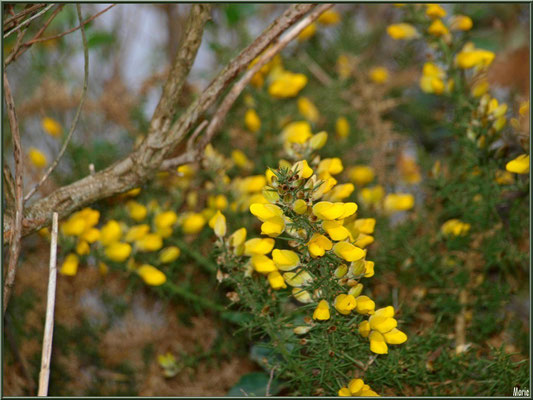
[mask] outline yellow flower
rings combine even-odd
[[[445,86],[443,81],[446,76],[444,71],[436,65],[434,63],[426,62],[423,68],[423,74],[420,80],[420,86],[423,91],[427,93],[431,93],[440,94],[444,91]]]
[[[356,307],[356,311],[361,314],[372,314],[374,313],[375,305],[374,301],[372,300],[367,296],[362,295],[364,296],[358,296],[356,299],[357,303]]]
[[[328,201],[336,202],[337,201],[343,200],[351,195],[355,188],[353,184],[349,183],[345,184],[339,185],[335,187],[330,191],[327,193],[326,197]]]
[[[348,175],[349,173],[349,179],[357,185],[360,186],[364,186],[369,183],[373,181],[375,174],[374,170],[372,167],[364,165],[357,165],[349,169]]]
[[[342,387],[338,392],[338,396],[343,397],[348,397],[352,396],[352,395],[349,389],[345,387]]]
[[[355,246],[350,243],[346,242],[338,242],[333,246],[333,250],[336,255],[341,258],[345,260],[350,262],[359,260],[365,256],[366,252],[362,249]]]
[[[495,181],[500,185],[509,185],[514,183],[514,175],[508,171],[498,170],[495,174]]]
[[[293,251],[289,250],[284,250],[274,249],[272,252],[272,257],[275,264],[278,269],[284,271],[290,271],[296,268],[300,264],[300,259],[297,253]]]
[[[326,11],[319,16],[317,20],[320,23],[324,25],[334,25],[340,22],[340,16],[338,12],[330,9]]]
[[[510,161],[506,164],[506,170],[513,173],[522,174],[527,174],[529,173],[530,165],[530,158],[528,154],[523,154]]]
[[[332,240],[337,241],[343,240],[349,237],[350,233],[347,228],[343,226],[343,221],[338,221],[333,220],[329,221],[324,221],[322,224],[323,229],[328,233]]]
[[[388,348],[387,344],[403,344],[407,339],[407,335],[396,328],[397,322],[394,318],[394,308],[390,306],[375,311],[368,321],[364,321],[360,324],[359,329],[360,334],[364,337],[369,337],[370,341],[370,347],[371,351],[377,354],[388,354]]]
[[[110,220],[107,224],[102,227],[100,233],[100,242],[105,246],[118,241],[122,236],[122,229],[119,223],[115,220]]]
[[[295,163],[291,168],[291,170],[298,173],[299,177],[306,179],[312,176],[313,172],[313,171],[309,166],[306,160],[302,160]]]
[[[349,135],[350,131],[350,128],[348,120],[344,117],[339,117],[336,121],[336,132],[337,136],[341,138],[345,138]]]
[[[47,164],[47,159],[45,155],[39,150],[33,147],[32,146],[29,150],[28,155],[31,162],[35,167],[40,168],[44,168]]]
[[[256,254],[251,257],[251,263],[255,271],[259,273],[266,274],[271,273],[269,272],[277,271],[277,267],[272,259],[265,255],[260,254]]]
[[[179,248],[175,246],[170,246],[163,249],[162,249],[159,255],[159,261],[163,264],[170,263],[174,261],[179,257],[181,252]]]
[[[237,149],[232,151],[231,156],[234,163],[237,167],[244,169],[250,169],[253,165],[253,164],[241,150]]]
[[[365,260],[365,272],[364,277],[367,278],[374,276],[374,268],[375,264],[373,261]]]
[[[316,320],[328,320],[330,317],[329,305],[326,300],[321,300],[318,305],[313,314],[313,319]]]
[[[49,117],[46,117],[42,119],[41,124],[44,131],[50,135],[57,138],[61,136],[63,132],[62,126],[55,120],[54,119]]]
[[[102,276],[106,276],[107,275],[109,271],[109,267],[104,263],[103,262],[99,262],[98,267],[99,271]]]
[[[182,223],[182,229],[185,234],[196,234],[202,230],[206,222],[206,220],[202,214],[198,213],[187,213],[184,217]]]
[[[100,239],[100,232],[101,231],[96,228],[90,228],[86,230],[85,230],[83,234],[80,235],[80,239],[81,239],[89,243],[93,243]]]
[[[295,299],[300,302],[306,304],[313,302],[313,300],[309,292],[306,290],[296,287],[295,286],[292,290],[292,294]]]
[[[246,239],[247,234],[246,227],[245,229],[244,227],[237,230],[233,233],[231,234],[229,238],[229,242],[230,246],[235,248],[240,246],[244,244],[244,242]]]
[[[130,197],[134,197],[138,195],[141,191],[141,188],[134,188],[125,193],[124,195]]]
[[[426,15],[432,19],[443,18],[446,16],[446,11],[438,4],[426,4]]]
[[[209,196],[208,201],[209,207],[218,210],[225,210],[228,206],[228,201],[225,195],[220,194],[216,196]]]
[[[441,228],[441,232],[445,235],[449,236],[453,235],[454,236],[463,236],[467,234],[470,229],[470,224],[462,222],[458,219],[450,219],[443,224]]]
[[[331,250],[333,246],[332,242],[325,236],[317,233],[314,233],[307,245],[310,253],[313,258],[320,257],[324,255],[326,250],[327,251]]]
[[[129,244],[120,242],[113,242],[105,248],[104,252],[107,258],[113,261],[118,262],[122,262],[126,260],[130,256],[132,248]]]
[[[404,181],[410,184],[415,184],[421,182],[421,176],[419,168],[414,158],[410,156],[401,155],[399,159],[398,165],[400,169],[401,174]]]
[[[150,229],[149,225],[145,224],[140,225],[132,226],[127,232],[124,239],[127,242],[132,242],[137,241],[143,238],[148,233]]]
[[[254,109],[250,109],[245,112],[244,122],[247,129],[252,132],[255,133],[259,131],[261,127],[261,121],[257,113]]]
[[[298,335],[302,335],[307,333],[311,330],[312,326],[308,326],[310,325],[306,326],[298,326],[293,329],[293,332]]]
[[[317,150],[321,148],[326,144],[328,136],[327,132],[323,131],[322,131],[318,133],[314,135],[313,135],[309,141],[310,146],[313,150]]]
[[[435,19],[429,27],[428,29],[428,33],[434,36],[438,37],[443,36],[449,34],[449,30],[448,29],[443,23],[440,19]]]
[[[167,279],[165,274],[153,266],[148,264],[143,264],[138,268],[136,272],[138,273],[145,283],[151,286],[159,286],[165,283]]]
[[[287,287],[283,278],[281,274],[277,271],[271,271],[273,272],[268,273],[267,278],[272,289],[276,290]]]
[[[280,217],[284,214],[281,208],[275,205],[271,204],[265,204],[255,203],[250,206],[250,210],[252,214],[258,218],[263,222],[275,217]]]
[[[163,212],[156,215],[154,220],[156,228],[158,229],[162,229],[169,228],[173,226],[177,220],[177,216],[175,212],[173,211],[165,211],[167,212]]]
[[[471,68],[476,67],[480,68],[487,67],[492,63],[495,57],[494,53],[488,50],[476,49],[473,44],[467,43],[460,52],[456,55],[455,60],[456,65],[463,69],[467,69]]]
[[[485,79],[480,79],[482,80],[477,81],[472,85],[471,92],[474,97],[480,97],[486,93],[487,93],[490,87],[489,82]]]
[[[265,255],[271,252],[273,248],[275,243],[274,239],[268,238],[262,239],[264,238],[254,238],[247,240],[244,244],[244,254],[249,256],[258,255]]]
[[[306,271],[302,269],[299,269],[294,272],[284,272],[283,276],[286,282],[291,286],[299,288],[303,286],[307,286],[309,284],[313,282],[313,277]]]
[[[405,194],[398,193],[394,194],[388,194],[385,199],[384,206],[385,210],[388,212],[406,211],[412,209],[414,205],[414,197],[410,194]]]
[[[347,390],[347,394],[343,394],[344,396],[367,397],[371,397],[380,396],[376,392],[370,389],[369,385],[366,385],[362,379],[354,379],[349,382],[348,388],[342,388]],[[340,396],[340,390],[339,393]]]
[[[294,73],[287,71],[283,71],[273,80],[268,89],[269,94],[273,97],[278,98],[285,98],[294,97],[306,86],[307,82],[307,77],[303,74]]]
[[[387,68],[383,67],[374,67],[370,69],[369,74],[370,79],[375,83],[379,84],[383,84],[384,83],[388,80],[389,76]]]
[[[244,193],[250,193],[257,192],[261,191],[266,184],[266,177],[263,175],[252,175],[254,176],[249,176],[245,178],[241,181],[237,181],[238,183],[239,190]]]
[[[467,16],[463,15],[456,15],[451,18],[450,24],[450,28],[451,30],[460,31],[466,31],[470,30],[473,26],[473,22],[471,18]]]
[[[335,309],[340,313],[344,315],[348,315],[356,306],[357,302],[354,296],[353,296],[349,294],[348,295],[344,294],[340,294],[335,298],[334,305]]]
[[[308,208],[307,205],[307,204],[304,200],[300,199],[299,199],[294,202],[292,207],[294,211],[295,212],[300,215],[302,215],[306,213]]]
[[[305,28],[302,31],[298,36],[298,40],[301,42],[306,40],[312,37],[316,32],[316,24],[314,23],[312,23]]]
[[[315,216],[322,220],[328,220],[343,219],[348,217],[352,215],[356,212],[358,207],[356,203],[352,202],[345,203],[339,202],[334,203],[326,201],[322,201],[317,203],[313,207],[313,212]]]
[[[525,101],[521,103],[519,109],[519,115],[521,116],[525,116],[529,111],[529,101]]]
[[[361,202],[368,206],[374,206],[379,204],[385,195],[385,191],[381,185],[377,185],[370,188],[365,188],[361,190],[360,194],[360,198]]]
[[[73,253],[69,253],[66,257],[63,263],[59,272],[63,275],[70,276],[75,276],[77,272],[79,261],[79,259],[77,255]]]
[[[317,169],[317,173],[320,175],[325,174],[323,173],[328,173],[332,175],[336,175],[342,172],[343,170],[343,166],[342,162],[340,158],[334,157],[336,158],[327,158],[322,160],[319,164]]]
[[[147,210],[145,206],[137,202],[133,201],[129,201],[126,203],[126,207],[131,218],[138,222],[139,222],[145,219],[147,214]]]
[[[276,237],[280,235],[284,231],[285,227],[285,223],[282,217],[274,217],[267,220],[261,225],[261,233],[268,236],[272,237]]]
[[[140,251],[147,252],[156,251],[162,248],[163,244],[163,239],[159,234],[155,233],[148,233],[140,239],[135,242],[136,246]]]
[[[358,232],[367,234],[371,234],[374,232],[376,221],[374,218],[367,218],[363,219],[357,219],[353,224],[354,227]]]
[[[311,126],[307,121],[297,121],[289,124],[282,130],[281,134],[283,138],[284,142],[301,144],[305,143],[308,139],[312,137]]]
[[[86,229],[87,225],[86,220],[82,216],[75,212],[65,223],[62,224],[61,228],[61,232],[65,235],[78,236],[84,233]]]
[[[299,97],[297,102],[299,113],[305,117],[308,120],[313,123],[317,123],[320,115],[315,105],[306,97],[301,96],[303,97]]]
[[[418,36],[418,32],[414,26],[406,23],[401,23],[397,24],[392,24],[387,27],[387,32],[392,39],[399,40],[404,40],[411,39]]]
[[[78,242],[76,248],[76,253],[79,255],[86,255],[90,253],[90,248],[88,242],[82,240]]]
[[[218,210],[216,214],[209,220],[209,225],[214,231],[216,236],[220,238],[224,237],[226,233],[227,229],[226,224],[226,219],[224,215]]]

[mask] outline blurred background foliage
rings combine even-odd
[[[335,6],[341,17],[339,24],[318,27],[315,35],[304,41],[295,41],[282,54],[284,69],[307,75],[309,81],[300,94],[313,102],[320,114],[312,130],[329,132],[328,144],[320,151],[321,157],[340,157],[345,167],[344,176],[348,182],[351,165],[370,165],[387,193],[408,192],[415,196],[415,209],[389,216],[359,202],[361,186],[350,197],[359,203],[361,215],[377,218],[375,241],[368,249],[376,265],[376,276],[370,286],[377,303],[393,304],[410,339],[384,357],[377,358],[363,377],[381,395],[509,396],[514,386],[529,388],[529,177],[517,175],[510,185],[497,184],[494,177],[520,149],[512,127],[506,127],[507,144],[501,154],[481,154],[472,142],[454,132],[450,100],[422,92],[418,85],[423,63],[431,56],[423,41],[397,42],[386,35],[386,26],[401,19],[402,10],[390,4],[344,4]],[[238,100],[212,145],[218,155],[193,169],[193,175],[161,173],[133,199],[147,207],[150,222],[158,209],[176,211],[180,227],[164,243],[180,248],[180,258],[162,267],[168,281],[159,287],[148,286],[123,262],[106,262],[106,269],[99,265],[105,257],[99,247],[83,258],[75,276],[59,276],[50,393],[59,396],[122,395],[199,396],[264,394],[270,376],[262,367],[262,358],[273,356],[261,346],[265,339],[245,329],[250,316],[229,304],[231,293],[217,282],[216,264],[211,253],[214,235],[205,222],[210,196],[224,195],[231,206],[243,196],[222,179],[262,174],[285,156],[279,133],[288,122],[303,119],[295,99],[273,99],[265,88],[248,87]],[[99,171],[130,152],[145,134],[189,10],[186,4],[120,4],[85,26],[90,54],[89,92],[81,120],[66,155],[42,190],[43,194],[88,175],[90,163]],[[44,132],[42,118],[51,117],[66,131],[74,117],[83,79],[83,52],[79,31],[60,38],[36,44],[7,70],[15,96],[24,149],[38,148],[51,163],[62,142]],[[48,242],[45,235],[34,234],[24,240],[14,295],[7,310],[3,367],[4,395],[33,395],[39,372],[46,289]],[[475,46],[496,52],[496,59],[487,74],[493,95],[509,105],[509,114],[517,116],[520,103],[529,99],[529,10],[526,4],[454,4],[444,5],[449,14],[470,15],[474,25],[468,36]],[[197,59],[179,104],[180,112],[224,66],[283,10],[284,4],[215,4]],[[90,206],[99,211],[102,224],[112,219],[134,226],[126,204],[132,198],[121,195]],[[49,37],[78,25],[75,7],[66,3],[45,33]],[[227,207],[228,233],[244,225],[251,232],[259,226],[246,208]],[[456,217],[472,225],[469,235],[450,238],[440,233],[443,222]],[[203,215],[205,226],[191,235],[183,231],[184,218],[192,212]],[[3,114],[3,156],[13,166],[9,122]],[[253,134],[244,122],[247,109],[254,108],[261,119],[261,128]],[[380,85],[367,77],[374,66],[388,68],[388,82]],[[283,395],[299,392],[288,383],[273,381],[269,393]],[[466,351],[456,354],[457,319],[463,320]],[[25,167],[26,188],[39,178],[40,170],[28,161]],[[354,74],[344,78],[339,75],[339,56],[348,58]],[[408,183],[405,159],[413,160],[420,182]],[[335,133],[339,117],[347,118],[350,134],[344,139]],[[157,264],[157,253],[137,253],[135,262]],[[61,260],[77,245],[66,237],[60,244]],[[107,7],[103,4],[83,4],[84,18]],[[14,44],[16,34],[3,40],[4,58]],[[249,163],[237,162],[233,151],[241,149]],[[30,36],[40,28],[38,21],[29,26]]]

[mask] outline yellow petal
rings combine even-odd
[[[247,240],[244,244],[244,254],[249,256],[256,255],[265,255],[271,252],[273,248],[275,243],[274,239],[268,238],[263,239],[261,238],[254,238]]]
[[[350,262],[358,260],[364,257],[366,253],[365,251],[347,242],[338,242],[333,246],[333,250],[337,256],[341,257],[345,260]]]
[[[296,268],[300,264],[300,259],[297,253],[293,251],[289,250],[285,250],[273,249],[272,254],[273,260],[279,270],[286,271],[290,271]]]
[[[263,274],[267,274],[269,273],[277,270],[276,266],[273,261],[272,259],[265,255],[253,255],[251,259],[251,262],[254,269],[256,271]]]
[[[506,164],[506,170],[513,173],[521,174],[525,174],[529,173],[529,168],[530,158],[528,154],[522,154]]]
[[[165,274],[156,268],[151,265],[147,264],[143,264],[136,272],[141,276],[145,283],[151,286],[159,286],[166,282],[166,278]]]
[[[407,341],[407,335],[401,331],[395,328],[391,330],[391,331],[384,334],[385,339],[388,344],[401,344]]]
[[[388,347],[382,334],[376,331],[372,331],[369,336],[370,342],[370,350],[375,353],[378,354],[387,354],[388,352]]]

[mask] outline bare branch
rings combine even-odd
[[[28,18],[8,32],[9,33],[4,34],[4,39],[11,35],[14,32],[18,30],[22,27],[29,24],[31,21],[37,18],[53,7],[54,4],[50,4],[45,8],[37,13]]]
[[[46,4],[44,3],[40,3],[31,6],[23,10],[17,14],[15,14],[5,20],[3,24],[3,31],[5,32],[11,24],[16,23],[17,20],[19,20],[23,17],[34,12],[36,12],[46,6]],[[13,13],[13,9],[9,10]]]
[[[39,377],[39,381],[38,396],[47,396],[48,392],[53,337],[54,323],[54,315],[57,275],[57,249],[58,227],[58,213],[54,212],[53,217],[50,252],[49,271],[49,277],[47,297],[47,302],[46,315],[43,339],[41,366]]]
[[[198,136],[208,124],[208,120],[203,120],[197,127],[193,133],[189,138],[187,142],[187,151],[179,156],[169,159],[164,160],[161,165],[160,170],[166,170],[171,169],[183,164],[194,162],[197,157],[197,152],[194,145],[195,140]]]
[[[125,158],[116,162],[107,168],[58,189],[48,196],[37,201],[26,210],[23,233],[28,234],[49,224],[51,212],[56,210],[61,217],[69,214],[78,208],[104,198],[124,192],[143,183],[152,177],[159,169],[163,161],[173,153],[193,127],[197,124],[203,113],[217,101],[225,89],[234,79],[241,72],[275,40],[317,5],[311,4],[296,4],[291,6],[264,31],[259,37],[228,64],[206,89],[170,127],[166,133],[163,129],[151,132],[138,148]],[[7,218],[4,224],[4,238],[9,236],[13,228],[11,219]],[[184,52],[189,55],[196,52]],[[172,74],[168,79],[173,79]]]
[[[25,43],[21,45],[19,39],[23,38],[19,36],[17,42],[7,58],[5,62],[6,67],[8,65],[22,55],[31,45]],[[50,17],[34,36],[32,40],[39,38],[45,31],[52,21],[63,8],[65,4],[60,4],[54,11]]]
[[[59,34],[53,36],[42,38],[36,38],[31,40],[24,44],[25,46],[29,46],[37,43],[56,39],[60,38],[77,30],[84,26],[96,18],[115,6],[117,4],[113,4],[101,11],[93,15],[93,16],[82,22],[80,20],[80,25],[77,26]]]
[[[9,260],[5,283],[4,282],[3,305],[3,315],[5,313],[15,279],[17,266],[20,250],[20,243],[22,234],[23,206],[23,174],[22,151],[20,140],[20,135],[13,96],[11,90],[6,71],[4,70],[3,76],[4,90],[4,94],[7,107],[7,111],[13,140],[13,145],[15,165],[15,218],[14,225],[10,240]]]
[[[57,166],[65,152],[72,137],[79,119],[86,96],[88,86],[89,64],[88,46],[84,28],[82,27],[81,31],[84,53],[84,79],[80,102],[70,129],[66,138],[56,158],[39,181],[28,193],[24,198],[24,202],[30,198],[46,180]],[[81,8],[79,4],[76,4],[79,21],[82,22]]]
[[[5,186],[4,185],[5,190],[4,195],[6,199],[7,204],[6,211],[13,211],[15,207],[15,185],[13,177],[9,168],[4,160],[3,167],[3,174]]]

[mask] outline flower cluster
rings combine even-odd
[[[376,221],[372,218],[357,218],[357,203],[340,201],[350,196],[355,187],[351,183],[337,185],[337,180],[333,177],[343,170],[341,159],[331,158],[309,163],[305,160],[282,166],[277,170],[268,170],[266,176],[267,183],[262,192],[268,203],[252,203],[249,211],[261,221],[261,234],[269,237],[246,239],[246,228],[239,229],[223,242],[232,254],[244,257],[245,276],[250,276],[255,272],[266,277],[271,290],[281,290],[290,288],[291,295],[297,302],[305,304],[316,304],[312,320],[323,321],[332,318],[330,306],[338,313],[335,319],[347,316],[353,313],[372,316],[375,312],[375,303],[369,296],[362,294],[364,287],[360,280],[374,276],[374,262],[366,259],[367,252],[365,248],[374,241],[373,234]],[[390,344],[404,343],[406,335],[396,329],[396,321],[390,316],[389,307],[386,314],[388,327],[393,320],[395,324],[385,332],[380,320],[382,311],[372,320],[372,327],[377,326],[377,333],[371,335],[371,351],[382,355],[387,350],[376,344],[383,333]],[[288,235],[285,239],[289,248],[277,247],[275,239],[284,233]],[[300,326],[295,328],[295,334],[305,334],[311,327]],[[367,336],[361,329],[362,336]]]

